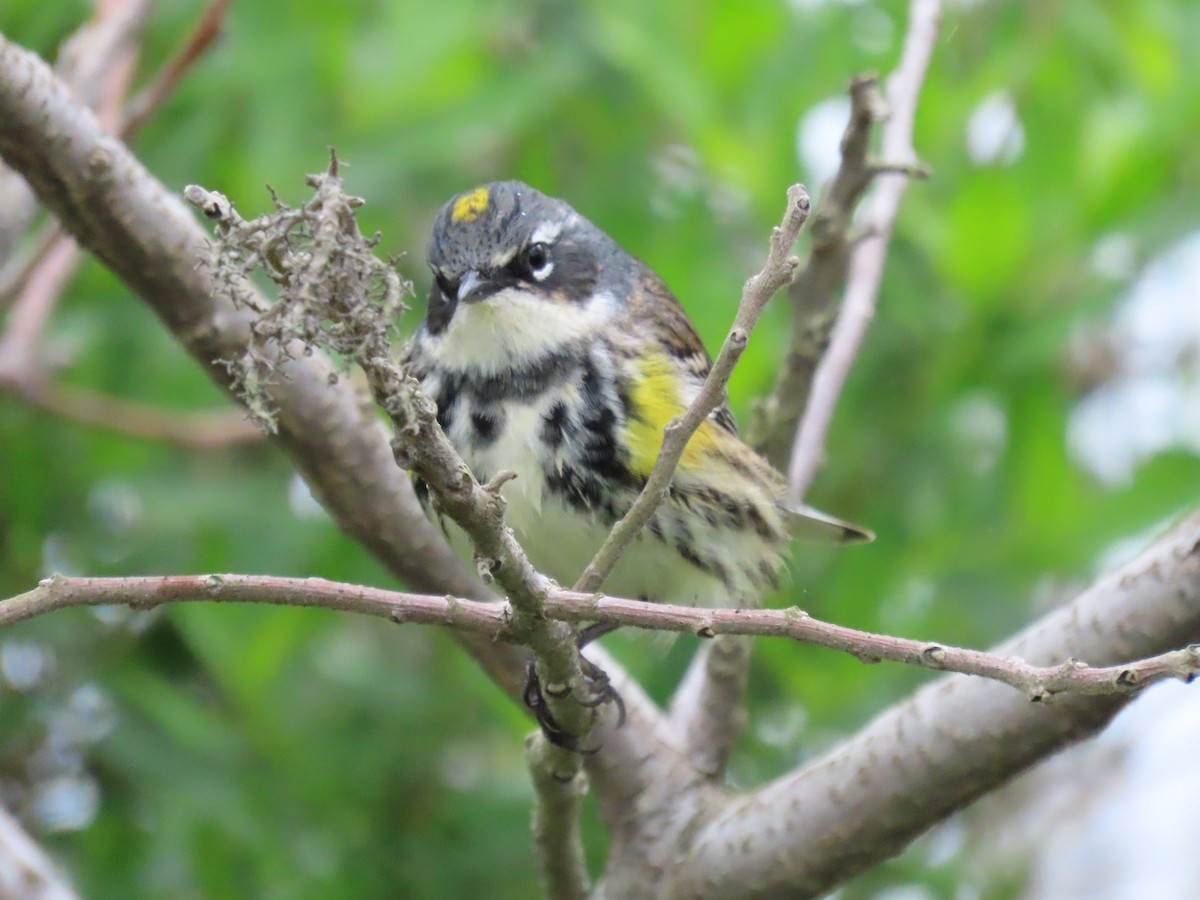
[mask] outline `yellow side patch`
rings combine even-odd
[[[489,203],[489,189],[484,185],[460,196],[454,201],[451,211],[451,221],[455,223],[475,221],[487,208]]]
[[[685,407],[680,397],[678,376],[667,358],[661,352],[644,357],[639,363],[631,388],[631,413],[625,428],[625,438],[631,454],[630,469],[637,475],[647,476],[653,468],[661,448],[664,427],[684,411]],[[705,420],[693,435],[685,449],[680,462],[680,469],[697,468],[717,443],[713,425]]]

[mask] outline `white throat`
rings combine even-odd
[[[609,293],[598,293],[582,304],[545,300],[522,290],[506,289],[481,302],[461,304],[444,331],[435,336],[427,335],[428,346],[442,366],[452,369],[473,369],[483,374],[496,374],[569,344],[579,342],[598,333],[614,313],[614,301]]]

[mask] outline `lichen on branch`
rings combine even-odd
[[[236,305],[256,312],[251,341],[241,357],[224,361],[234,376],[235,388],[254,417],[272,432],[275,426],[275,411],[264,386],[281,376],[280,363],[318,348],[346,364],[364,365],[390,354],[393,321],[407,308],[403,299],[412,294],[412,285],[397,272],[393,261],[385,262],[376,255],[379,235],[367,240],[360,232],[354,213],[365,201],[343,192],[336,155],[332,154],[327,172],[308,176],[306,183],[316,191],[312,199],[297,208],[286,205],[273,191],[274,211],[246,221],[223,195],[191,184],[184,197],[215,223],[215,236],[207,263],[215,282]],[[254,271],[261,270],[278,288],[276,303],[264,304],[261,293],[248,289]]]

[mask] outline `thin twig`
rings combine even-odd
[[[780,469],[785,468],[795,432],[811,389],[813,374],[826,348],[838,312],[841,289],[846,276],[853,244],[851,233],[854,214],[875,173],[870,162],[871,139],[877,123],[885,118],[885,105],[875,75],[861,75],[849,83],[850,116],[841,140],[839,167],[832,179],[823,187],[807,229],[812,244],[804,264],[787,292],[793,308],[790,342],[771,393],[756,407],[756,414],[748,435],[748,441]]]
[[[20,175],[4,164],[0,162],[0,264],[7,264],[12,258],[19,242],[35,217],[37,210],[37,202],[34,193]],[[0,296],[0,308],[6,305],[4,299]],[[9,283],[7,277],[4,282]]]
[[[99,0],[92,18],[61,44],[55,68],[60,77],[69,84],[80,98],[105,119],[106,128],[116,130],[114,117],[132,74],[132,69],[138,53],[137,42],[154,4],[149,0]]]
[[[7,260],[0,269],[0,311],[11,305],[24,290],[30,278],[47,256],[58,244],[64,232],[61,226],[53,219],[48,219],[17,253]]]
[[[724,634],[704,643],[693,658],[685,675],[672,697],[669,712],[671,724],[677,730],[689,760],[698,771],[715,780],[723,777],[737,740],[743,733],[748,722],[744,693],[748,684],[751,650],[749,639],[744,636]]]
[[[852,246],[849,234],[855,210],[874,174],[869,161],[870,143],[875,124],[882,118],[883,103],[874,74],[853,78],[849,85],[850,117],[841,141],[841,161],[835,176],[825,185],[807,227],[812,245],[806,260],[787,291],[793,307],[791,344],[778,373],[774,390],[758,407],[747,438],[776,466],[784,468],[795,430],[810,389],[812,375],[827,345]],[[748,673],[749,647],[710,647],[694,657],[671,703],[671,718],[694,764],[702,771],[720,775],[746,718],[742,696]]]
[[[98,5],[94,18],[63,44],[58,66],[64,77],[95,109],[102,124],[111,129],[116,127],[125,94],[132,79],[137,57],[136,37],[140,33],[150,9],[149,0],[106,0]],[[34,251],[32,266],[23,275],[20,290],[13,303],[4,332],[0,337],[0,377],[12,378],[17,372],[40,378],[43,361],[36,359],[37,347],[50,316],[83,256],[73,240],[61,227],[53,227],[43,239],[45,243]]]
[[[37,358],[37,352],[45,326],[66,285],[74,274],[81,254],[74,241],[64,232],[59,231],[56,239],[37,267],[30,272],[27,281],[10,310],[5,329],[0,336],[0,381],[11,381],[21,378],[39,376],[44,370],[44,362]]]
[[[120,104],[112,98],[122,96],[132,74],[136,52],[135,39],[143,27],[151,8],[150,0],[105,0],[97,4],[93,16],[62,43],[55,66],[57,73],[85,103],[96,110],[108,128],[115,128],[111,114]],[[37,212],[37,203],[33,193],[19,174],[0,162],[0,265],[6,262]]]
[[[136,41],[152,5],[146,0],[107,0],[99,4],[94,18],[63,44],[58,67],[64,78],[94,107],[103,126],[128,138],[155,111],[194,61],[210,46],[217,34],[228,0],[214,0],[176,57],[160,72],[154,83],[131,104],[133,112],[123,112],[125,97],[134,74],[138,53]],[[0,287],[0,306],[11,291],[15,296],[12,313],[0,343],[0,371],[24,370],[34,363],[35,348],[52,311],[82,257],[72,238],[59,225],[51,224],[37,242],[28,259],[20,263]]]
[[[82,387],[34,379],[8,383],[13,391],[28,403],[71,421],[143,440],[159,441],[192,449],[206,449],[262,442],[266,435],[242,410],[234,408],[209,411],[182,411],[131,401]],[[4,372],[0,368],[0,391],[4,388]]]
[[[44,849],[38,845],[22,827],[19,821],[6,810],[0,808],[0,897],[28,900],[80,900],[79,895],[49,857]]]
[[[796,238],[807,219],[811,203],[802,185],[790,187],[782,224],[773,229],[768,257],[760,273],[747,280],[732,327],[701,390],[683,417],[668,425],[656,464],[636,503],[617,524],[574,587],[579,591],[596,590],[665,498],[676,466],[690,437],[725,396],[725,386],[767,301],[793,278],[800,261],[790,253]],[[749,675],[751,645],[735,638],[721,639],[719,647],[711,647],[694,657],[683,681],[688,689],[672,701],[671,720],[692,763],[698,770],[715,778],[722,774],[747,721],[744,698]],[[738,598],[733,603],[750,602],[756,598]]]
[[[552,589],[542,601],[545,616],[567,623],[600,622],[651,630],[693,634],[705,638],[728,634],[779,637],[841,651],[868,663],[890,661],[941,671],[978,676],[1010,685],[1039,702],[1061,693],[1100,695],[1129,693],[1169,678],[1190,680],[1200,672],[1200,645],[1192,645],[1144,659],[1105,667],[1091,667],[1075,658],[1050,666],[1033,665],[1021,659],[933,642],[876,634],[818,620],[799,609],[708,609],[617,598]],[[448,626],[499,641],[525,640],[515,624],[512,605],[393,591],[325,580],[230,574],[97,578],[54,575],[27,592],[0,602],[0,628],[67,607],[120,604],[143,610],[174,601],[242,602],[329,608],[387,618],[395,622]]]
[[[589,881],[583,848],[580,815],[583,800],[587,792],[586,774],[579,770],[556,771],[555,767],[561,757],[539,732],[533,732],[526,741],[526,758],[536,795],[532,820],[533,846],[538,859],[544,896],[549,900],[586,900],[589,893]]]
[[[940,0],[914,0],[910,6],[909,25],[898,66],[886,85],[889,116],[882,129],[881,157],[891,165],[891,171],[879,172],[875,197],[864,222],[868,234],[853,247],[842,310],[833,331],[829,347],[815,373],[809,399],[793,445],[789,467],[789,481],[796,497],[804,494],[822,462],[825,439],[840,393],[873,315],[896,215],[911,174],[904,167],[917,165],[912,139],[916,105],[935,44],[940,16]]]
[[[0,337],[0,391],[6,390],[37,407],[70,420],[143,439],[164,441],[196,449],[262,441],[263,432],[238,409],[207,412],[182,412],[126,400],[81,387],[55,383],[47,371],[47,362],[36,355],[46,322],[82,256],[76,243],[57,227],[50,232],[39,264],[31,269]]]
[[[597,590],[666,497],[675,470],[692,435],[724,399],[726,386],[733,369],[746,347],[751,333],[765,305],[777,291],[791,281],[799,264],[791,249],[810,209],[809,198],[803,186],[798,184],[788,188],[786,209],[781,224],[772,230],[769,254],[761,271],[747,280],[732,326],[699,392],[684,413],[674,419],[664,428],[663,439],[657,460],[642,490],[628,511],[615,525],[575,585],[575,590],[586,593]]]
[[[136,94],[127,106],[121,128],[121,136],[127,140],[133,138],[149,118],[156,112],[175,89],[186,73],[209,49],[220,35],[223,21],[231,0],[212,0],[200,15],[193,29],[158,72],[153,76],[148,85]]]

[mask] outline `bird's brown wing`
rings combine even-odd
[[[710,421],[728,435],[720,442],[725,445],[729,462],[741,475],[770,486],[785,514],[786,525],[792,536],[805,541],[846,544],[873,541],[874,535],[870,530],[789,499],[786,481],[767,461],[741,443],[734,418],[725,398],[710,416]],[[699,388],[711,369],[712,361],[681,304],[662,280],[648,269],[644,269],[632,294],[628,312],[630,333],[641,334],[648,327],[676,368],[679,375]]]
[[[644,266],[633,291],[627,313],[631,326],[639,331],[648,328],[673,363],[677,365],[681,377],[698,389],[710,372],[712,361],[682,305],[659,276]],[[723,396],[721,404],[708,416],[712,422],[731,435],[737,435],[737,424],[728,406],[727,398]]]

